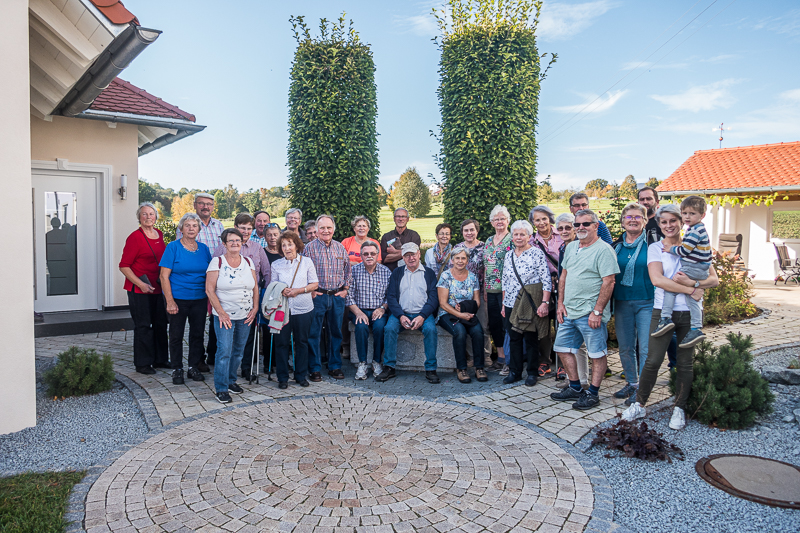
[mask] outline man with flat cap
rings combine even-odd
[[[389,316],[384,331],[384,345],[383,370],[375,379],[380,382],[384,382],[396,376],[397,337],[401,329],[414,330],[422,330],[424,341],[426,379],[431,383],[438,383],[436,351],[438,338],[435,317],[438,306],[438,298],[436,273],[422,264],[418,245],[412,242],[404,243],[401,249],[404,266],[400,266],[392,272],[386,294]]]

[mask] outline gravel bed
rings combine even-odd
[[[789,423],[782,420],[800,406],[800,386],[770,385],[776,396],[773,414],[766,416],[750,429],[739,431],[720,431],[690,420],[685,429],[677,432],[668,428],[672,405],[670,399],[648,409],[647,424],[682,449],[687,457],[684,461],[675,460],[672,464],[661,462],[656,463],[616,456],[604,447],[596,447],[586,452],[603,471],[614,491],[614,521],[635,531],[690,532],[800,531],[800,511],[770,507],[735,497],[715,488],[699,477],[695,470],[695,463],[702,457],[723,453],[756,455],[800,465],[800,426],[796,421]],[[586,449],[595,435],[593,430],[577,444],[580,449]],[[600,426],[606,427],[615,423],[615,419]]]
[[[783,368],[787,368],[790,361],[794,359],[800,359],[800,347],[796,346],[792,347],[788,347],[770,351],[764,353],[755,357],[752,362],[752,366],[759,370],[765,366],[779,366]]]
[[[42,371],[54,364],[54,359],[37,360],[37,426],[7,435],[0,435],[0,476],[11,475],[25,471],[52,471],[85,469],[99,462],[109,453],[126,444],[136,442],[145,436],[148,431],[145,421],[132,394],[115,380],[112,390],[95,395],[54,400],[46,395],[46,389],[40,381]]]

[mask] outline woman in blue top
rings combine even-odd
[[[204,330],[208,304],[205,288],[206,271],[211,260],[211,253],[206,245],[195,240],[200,231],[201,219],[196,213],[187,213],[180,220],[177,227],[182,234],[181,239],[168,243],[160,262],[160,282],[166,302],[169,324],[169,348],[171,364],[174,370],[172,376],[173,384],[183,384],[183,339],[187,318],[189,323],[189,348],[187,377],[195,381],[204,381],[204,377],[197,368],[204,354]]]
[[[613,395],[617,398],[627,398],[626,405],[634,400],[638,385],[638,377],[647,357],[650,325],[654,300],[654,288],[649,275],[647,264],[647,250],[648,246],[644,229],[648,219],[646,208],[635,202],[627,204],[622,212],[621,222],[624,233],[613,245],[617,255],[620,272],[617,276],[613,294],[614,304],[615,327],[619,346],[619,354],[627,384]],[[637,340],[639,361],[637,365]]]
[[[473,359],[477,381],[486,382],[488,377],[484,367],[483,347],[484,343],[484,333],[476,314],[481,303],[479,278],[467,269],[469,253],[467,248],[462,247],[455,249],[451,255],[452,267],[442,273],[437,284],[439,302],[438,323],[442,328],[453,336],[453,345],[457,368],[457,378],[462,383],[471,383],[467,367],[466,348],[466,336],[470,336],[472,340]],[[472,313],[462,309],[461,304],[467,300],[475,301],[475,307]],[[465,325],[464,320],[470,324]]]

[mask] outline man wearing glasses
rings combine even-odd
[[[570,385],[559,392],[551,394],[551,399],[558,401],[574,401],[572,407],[581,411],[599,405],[599,391],[607,366],[607,323],[610,318],[609,301],[613,293],[616,275],[620,272],[616,254],[611,246],[598,237],[599,220],[593,211],[586,209],[577,211],[574,223],[578,240],[572,241],[565,249],[559,284],[557,315],[559,326],[553,348],[557,353],[567,373]],[[583,390],[578,376],[576,355],[584,341],[592,364],[591,384],[587,391]]]
[[[215,250],[220,243],[220,237],[224,229],[223,224],[217,219],[211,217],[215,203],[213,194],[202,193],[196,193],[194,200],[194,206],[196,213],[201,218],[200,231],[196,240],[206,245],[209,250]],[[209,365],[214,365],[217,345],[216,334],[213,325],[213,318],[209,323],[208,343],[206,351],[206,362],[202,361],[197,365],[197,369],[202,372],[210,372]],[[176,230],[176,240],[182,239],[182,234],[180,230]]]
[[[283,231],[291,230],[298,234],[305,245],[309,242],[302,226],[301,228],[302,218],[302,211],[298,208],[290,208],[285,213],[285,219],[286,227]]]
[[[250,238],[251,241],[258,244],[263,248],[267,248],[266,233],[266,229],[270,222],[270,216],[266,211],[260,210],[254,213],[253,215],[255,226],[254,230]]]
[[[573,194],[570,198],[570,210],[576,217],[578,211],[589,209],[589,197],[584,193],[581,192]],[[597,236],[610,245],[612,244],[612,238],[609,230],[604,222],[600,220],[598,220]]]
[[[372,365],[374,377],[383,371],[380,363],[382,358],[384,329],[387,319],[387,304],[386,293],[391,274],[388,268],[377,261],[379,252],[377,243],[369,240],[361,244],[360,251],[361,262],[353,266],[351,286],[346,301],[350,314],[350,320],[355,324],[355,337],[359,363],[355,380],[367,380],[368,370],[367,356],[370,327],[373,334],[373,360]]]
[[[394,220],[396,227],[382,236],[381,241],[381,256],[383,259],[383,264],[392,271],[399,266],[404,266],[401,250],[403,245],[407,243],[412,242],[419,247],[421,244],[421,239],[418,233],[406,227],[410,216],[407,209],[401,207],[394,210]]]

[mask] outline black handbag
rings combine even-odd
[[[551,317],[555,317],[556,313],[558,297],[558,287],[559,277],[557,273],[558,267],[558,261],[551,256],[546,249],[538,239],[533,240],[537,244],[551,264],[556,268],[556,272],[550,274],[551,278],[551,292],[549,302],[549,313]]]
[[[471,299],[469,300],[464,300],[458,303],[460,308],[461,312],[474,314],[473,315],[472,319],[468,320],[460,319],[459,320],[462,324],[468,327],[472,327],[478,324],[477,312],[478,310],[478,304],[475,300]]]

